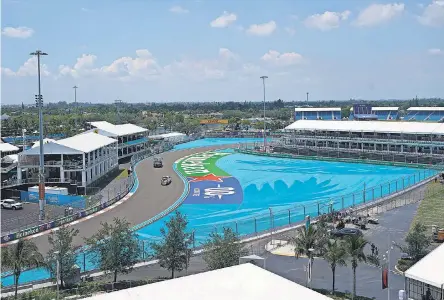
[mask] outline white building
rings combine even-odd
[[[68,138],[56,141],[45,143],[43,148],[44,154],[45,176],[45,181],[50,182],[73,182],[82,187],[87,187],[102,177],[109,172],[118,167],[117,140],[98,134],[92,132],[81,134]],[[40,146],[36,146],[19,154],[17,170],[17,178],[19,183],[31,183],[38,182],[38,175]],[[27,171],[22,173],[22,169]]]
[[[14,176],[15,170],[17,166],[17,153],[19,152],[19,148],[15,146],[8,143],[6,143],[0,140],[0,144],[1,164],[1,179],[2,181],[10,178]]]
[[[174,143],[186,141],[187,135],[182,133],[176,132],[169,132],[171,133],[167,133],[158,135],[149,136],[148,138],[154,140],[162,140]]]
[[[115,125],[105,121],[100,121],[96,122],[88,122],[92,128],[84,133],[94,132],[104,136],[110,137],[118,140],[118,155],[119,159],[129,157],[136,153],[140,152],[146,149],[148,144],[147,134],[148,136],[148,130],[139,126],[131,124],[127,124]]]
[[[178,278],[104,294],[94,296],[84,299],[97,300],[110,300],[119,299],[143,300],[147,299],[184,300],[209,299],[214,300],[240,299],[263,300],[277,299],[332,300],[330,298],[261,268],[249,263],[235,266]]]
[[[420,300],[425,299],[422,297],[429,293],[432,297],[432,298],[437,300],[444,299],[444,244],[442,244],[410,268],[405,272],[406,282],[406,287],[408,299]]]

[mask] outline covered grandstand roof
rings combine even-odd
[[[444,107],[411,107],[406,110],[408,111],[444,111]]]
[[[72,137],[48,143],[44,143],[44,154],[75,154],[88,153],[95,150],[111,144],[117,142],[117,140],[98,134],[92,132],[76,135]],[[39,154],[40,146],[38,146],[28,150],[22,153],[25,155],[34,155]]]
[[[111,133],[111,135],[116,136],[121,136],[140,133],[147,132],[148,130],[144,128],[130,123],[117,125],[104,121],[99,121],[97,122],[89,122],[92,126],[101,130]]]
[[[395,111],[399,110],[399,107],[372,107],[372,111]],[[351,106],[350,111],[353,111],[353,107],[352,108]]]
[[[334,108],[324,108],[308,107],[310,108],[304,107],[296,107],[295,110],[295,112],[318,112],[325,111],[329,112],[334,111],[341,111],[341,108],[336,107]]]
[[[178,278],[118,291],[94,296],[85,299],[96,300],[100,300],[129,299],[133,300],[158,299],[176,299],[185,300],[208,299],[216,300],[239,299],[269,300],[272,299],[288,299],[292,297],[296,299],[325,300],[332,300],[330,298],[289,280],[254,265],[248,263],[188,276]]]
[[[50,142],[55,142],[55,140],[54,139],[46,138],[44,139],[43,140],[43,144],[46,144]],[[40,141],[36,141],[32,146],[31,148],[34,148],[39,146],[40,145]]]
[[[362,132],[398,133],[425,134],[431,134],[444,135],[444,123],[434,123],[412,122],[397,122],[375,121],[338,121],[320,120],[322,121],[314,120],[299,120],[286,127],[285,130],[296,130],[319,131],[339,131]]]
[[[15,146],[8,143],[0,143],[0,152],[7,152],[18,151],[19,149],[19,148]]]
[[[444,283],[444,243],[439,246],[406,271],[405,274],[406,277],[412,279],[417,280],[436,287],[441,288]]]
[[[169,138],[178,137],[182,137],[187,135],[182,133],[176,132],[170,132],[172,133],[168,133],[157,135],[153,135],[148,137],[148,138],[153,139]]]

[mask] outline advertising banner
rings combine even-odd
[[[200,124],[202,125],[211,124],[219,124],[226,125],[228,124],[228,120],[226,119],[202,119],[204,120],[200,120]]]

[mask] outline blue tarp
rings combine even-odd
[[[85,208],[85,200],[83,196],[79,195],[66,195],[52,194],[46,193],[45,196],[46,204],[62,206],[69,206],[77,208]],[[39,199],[38,192],[19,191],[21,192],[21,200],[34,203],[38,203]]]

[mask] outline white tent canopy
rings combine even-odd
[[[243,264],[226,268],[183,277],[114,292],[95,296],[84,299],[99,300],[114,300],[129,299],[134,300],[157,299],[186,300],[207,299],[216,300],[239,299],[269,300],[272,299],[291,299],[330,300],[332,299],[298,284],[251,264]]]
[[[18,151],[19,149],[19,148],[15,146],[8,143],[0,143],[0,152],[9,152]]]
[[[126,123],[128,124],[115,125],[111,123],[104,121],[99,121],[95,122],[89,122],[92,126],[96,128],[107,132],[115,136],[122,136],[147,132],[148,130],[142,127],[132,124]]]
[[[353,132],[366,132],[389,133],[422,134],[429,134],[444,135],[444,123],[407,122],[373,121],[346,121],[312,120],[299,120],[286,127],[285,130],[306,131],[330,131],[334,132],[338,131]]]
[[[410,268],[405,272],[405,277],[422,282],[436,287],[441,289],[444,282],[444,244],[442,244],[435,249]]]

